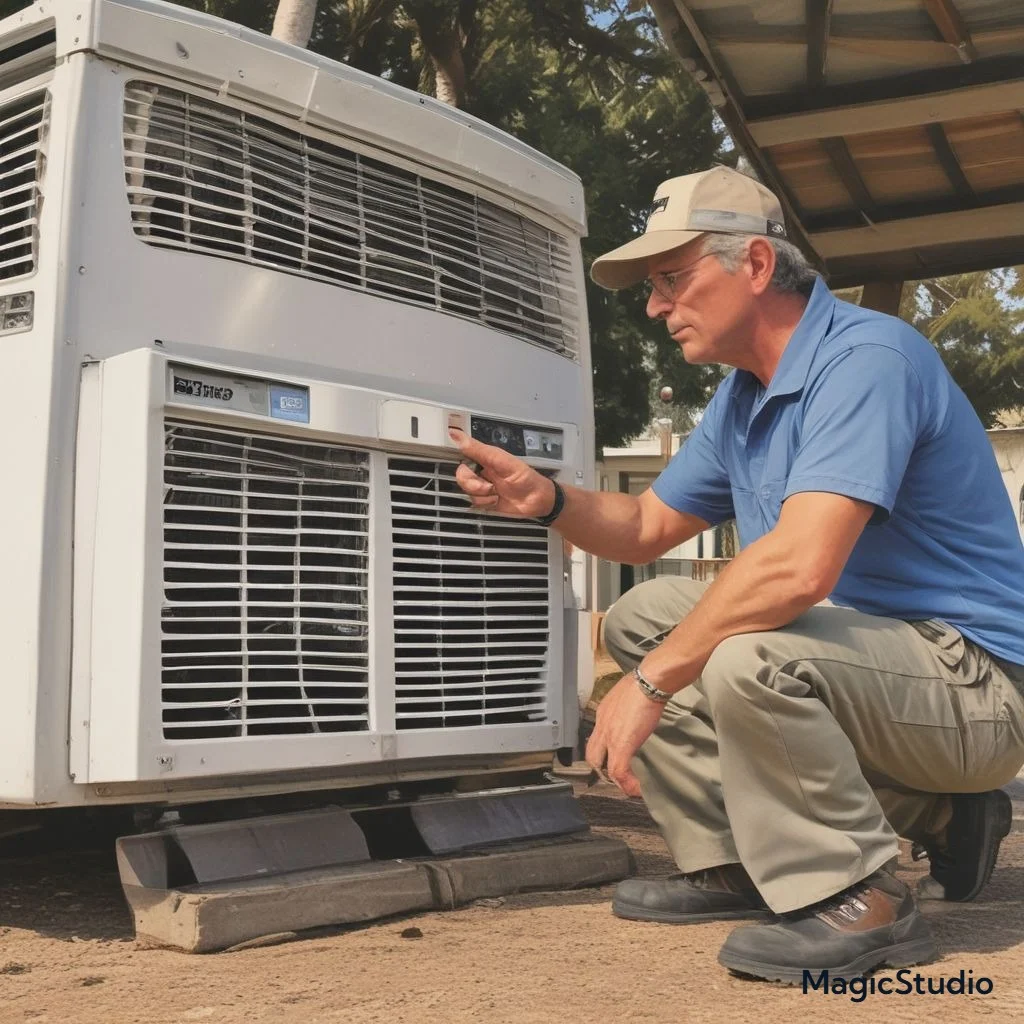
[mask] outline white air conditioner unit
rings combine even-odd
[[[0,24],[0,173],[8,196],[0,212],[0,334],[10,398],[0,405],[0,470],[9,490],[0,548],[5,675],[0,697],[0,807],[171,802],[538,768],[576,741],[577,673],[590,670],[583,557],[539,525],[476,513],[453,482],[459,456],[446,435],[452,421],[572,485],[593,482],[591,374],[579,238],[585,229],[580,180],[540,154],[457,110],[304,51],[159,0],[42,0]]]
[[[450,420],[493,432],[494,424],[471,413],[337,385],[243,375],[227,368],[182,364],[150,350],[135,350],[83,368],[77,451],[71,769],[77,782],[102,783],[245,773],[508,751],[550,750],[562,744],[562,562],[560,545],[538,524],[475,512],[453,480],[458,458],[446,436]],[[575,454],[576,438],[564,425],[549,424],[524,430],[536,465],[554,471]]]

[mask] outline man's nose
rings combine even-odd
[[[665,318],[672,307],[672,303],[659,294],[657,290],[652,287],[646,306],[646,315],[652,319],[660,319]]]

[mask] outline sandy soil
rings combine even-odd
[[[44,1024],[179,1024],[208,1021],[220,1024],[351,1022],[467,1024],[471,1022],[712,1021],[831,1021],[839,1014],[886,1023],[921,1019],[1008,1020],[1024,1018],[1024,832],[1014,832],[1004,844],[994,881],[975,904],[947,907],[932,917],[944,958],[920,973],[935,978],[963,971],[993,979],[991,996],[876,995],[857,1005],[846,998],[732,978],[715,960],[729,925],[668,926],[620,921],[609,914],[611,888],[495,899],[454,912],[427,914],[329,933],[283,945],[201,957],[136,948],[110,847],[0,859],[0,1022]],[[635,852],[640,874],[667,875],[675,867],[642,805],[619,797],[602,783],[580,797],[594,830],[626,840]],[[402,932],[414,924],[422,937],[404,938]],[[909,880],[922,869],[916,864],[903,873]]]
[[[1024,783],[1019,781],[1013,833],[1003,845],[995,878],[976,904],[928,908],[944,957],[936,964],[915,970],[932,980],[963,972],[993,980],[991,996],[876,995],[856,1004],[847,996],[808,993],[733,977],[716,963],[717,950],[732,926],[713,924],[678,927],[620,921],[610,914],[611,887],[576,892],[531,894],[486,901],[454,912],[423,914],[358,928],[328,930],[292,943],[202,957],[136,947],[108,836],[81,840],[75,849],[27,846],[14,856],[0,854],[0,1024],[185,1024],[208,1021],[218,1024],[371,1024],[537,1024],[603,1021],[719,1021],[779,1024],[792,1018],[824,1022],[851,1015],[885,1024],[922,1018],[1007,1021],[1024,1017]],[[578,782],[580,801],[594,830],[628,842],[641,875],[657,878],[676,870],[642,803],[627,800],[603,782],[587,790]],[[594,665],[599,694],[615,680],[616,666],[601,650]],[[901,875],[911,883],[924,870],[903,851]]]

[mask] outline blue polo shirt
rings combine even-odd
[[[904,321],[836,300],[820,279],[766,391],[749,371],[734,370],[720,385],[697,427],[652,487],[665,504],[716,524],[735,517],[742,547],[750,544],[774,528],[786,497],[799,492],[831,492],[875,504],[875,513],[856,544],[830,599],[866,613],[908,620],[940,618],[998,657],[1024,665],[1024,548],[991,445],[980,420],[928,341]]]

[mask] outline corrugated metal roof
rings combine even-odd
[[[1019,0],[650,0],[663,36],[705,89],[723,119],[764,180],[784,197],[792,232],[818,254],[835,287],[875,280],[913,279],[1024,262],[1024,4]]]

